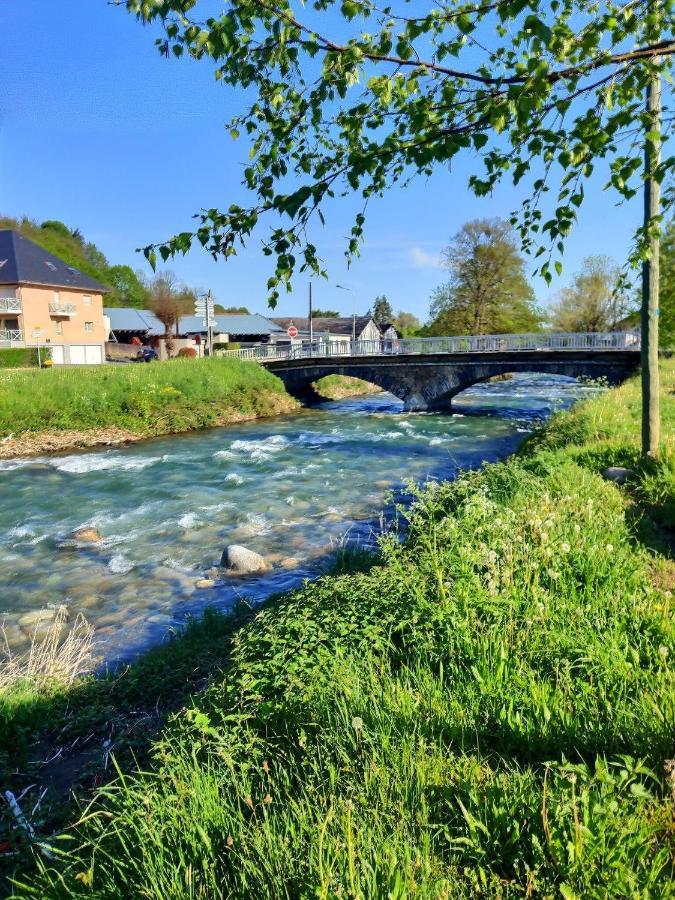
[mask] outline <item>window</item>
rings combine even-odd
[[[85,322],[85,331],[89,332],[93,332],[94,328],[94,323],[92,322]]]
[[[55,330],[57,335],[62,335],[63,333],[63,325],[62,321],[58,320],[55,323]]]
[[[91,306],[91,296],[89,295],[83,295],[83,305],[86,306]]]

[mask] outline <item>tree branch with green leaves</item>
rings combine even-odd
[[[630,139],[637,126],[651,139],[643,102],[645,87],[657,71],[671,84],[675,0],[634,0],[624,3],[589,0],[505,0],[481,3],[446,0],[417,15],[403,0],[380,7],[367,0],[319,0],[297,8],[284,0],[231,0],[222,16],[206,17],[207,0],[126,0],[126,6],[144,22],[162,25],[157,47],[166,55],[213,60],[217,81],[252,94],[252,102],[228,125],[233,138],[245,134],[251,147],[243,181],[253,197],[250,205],[200,211],[195,228],[144,249],[150,262],[188,251],[196,241],[217,257],[229,257],[263,226],[262,249],[274,262],[268,285],[272,305],[297,271],[325,274],[309,228],[316,217],[321,223],[333,197],[359,194],[364,204],[356,215],[344,248],[348,259],[358,254],[364,232],[368,202],[396,185],[447,167],[461,154],[473,162],[466,188],[478,196],[488,196],[503,179],[520,186],[526,198],[512,214],[523,248],[539,258],[538,271],[548,282],[560,267],[564,244],[584,202],[584,186],[601,162],[607,170],[607,187],[624,201],[641,189],[643,142]],[[636,265],[648,251],[648,231],[654,224],[636,230],[631,261]],[[675,158],[664,154],[653,176],[663,183],[673,174]],[[664,105],[664,123],[669,121],[670,92]]]

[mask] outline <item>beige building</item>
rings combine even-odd
[[[16,231],[0,229],[0,348],[15,347],[35,347],[48,348],[54,364],[102,364],[105,360],[105,345],[108,329],[103,311],[103,295],[107,289],[101,284],[49,253]]]

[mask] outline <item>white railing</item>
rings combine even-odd
[[[21,299],[15,297],[0,297],[0,312],[15,313],[22,313]]]
[[[62,316],[70,316],[76,314],[76,305],[71,303],[62,304],[54,302],[49,302],[49,311],[51,315]]]
[[[0,344],[9,344],[10,348],[14,344],[23,344],[23,333],[21,330],[13,329],[0,329]]]
[[[318,341],[292,345],[280,346],[272,344],[230,351],[220,351],[219,355],[263,362],[267,361],[364,356],[385,356],[537,351],[577,351],[581,350],[604,351],[613,350],[636,351],[640,350],[640,335],[633,332],[611,332],[607,333],[554,333],[416,338],[395,340],[345,341]]]

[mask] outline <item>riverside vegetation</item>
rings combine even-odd
[[[260,366],[235,359],[214,359],[201,360],[177,359],[162,363],[77,368],[69,367],[47,370],[0,371],[0,437],[15,436],[0,445],[0,453],[6,456],[50,449],[50,439],[58,441],[61,434],[63,447],[137,439],[218,425],[290,411],[298,405],[286,392],[282,383]]]
[[[141,756],[141,771],[124,757],[117,776],[51,836],[15,858],[15,894],[20,897],[395,897],[674,897],[675,637],[672,596],[675,513],[675,365],[663,364],[664,451],[660,463],[639,460],[639,380],[559,414],[512,459],[418,491],[404,544],[385,536],[377,557],[352,559],[352,572],[335,573],[251,612],[230,618],[213,614],[118,677],[34,691],[18,684],[4,701],[4,734],[20,721],[23,735],[48,720],[55,729],[91,716],[82,729],[90,731],[112,701],[137,703],[140,692],[153,693],[152,676],[166,674],[169,695],[194,670],[196,692],[161,728]],[[622,488],[602,479],[601,470],[617,463],[633,470]]]

